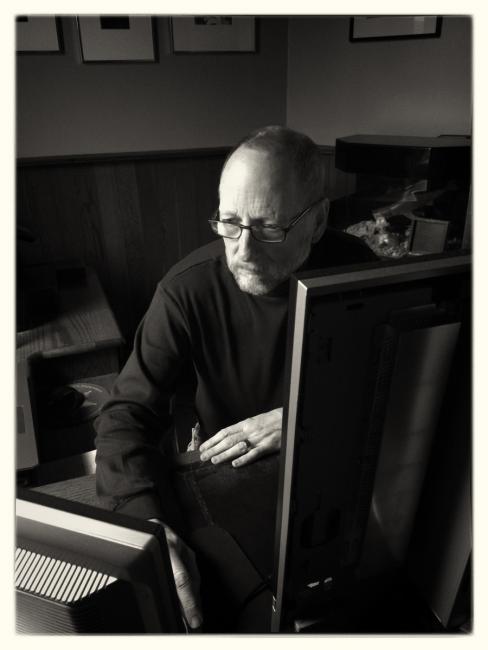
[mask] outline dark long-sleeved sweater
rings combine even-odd
[[[150,306],[136,333],[133,351],[115,384],[111,397],[97,420],[97,489],[100,496],[105,498],[108,506],[144,518],[158,517],[172,524],[175,518],[167,466],[158,448],[162,434],[170,423],[170,401],[177,383],[188,374],[196,376],[196,411],[205,437],[210,437],[222,428],[283,405],[283,385],[288,309],[288,282],[266,296],[254,296],[240,291],[226,264],[223,243],[219,240],[197,250],[175,266],[158,285]],[[376,260],[375,256],[360,240],[340,232],[328,230],[315,246],[302,269],[315,269]]]

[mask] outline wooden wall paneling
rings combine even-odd
[[[134,158],[37,163],[20,166],[18,172],[18,222],[30,227],[39,237],[37,244],[24,244],[22,250],[28,250],[30,263],[43,262],[48,263],[75,258],[95,268],[123,333],[130,345],[133,334],[151,299],[157,283],[173,265],[191,251],[213,239],[207,220],[218,205],[218,182],[226,150],[213,150],[193,156],[179,154]],[[335,170],[333,150],[323,152],[326,161],[329,195],[334,198],[351,191],[351,177]]]
[[[335,153],[332,151],[322,151],[326,167],[326,190],[331,200],[339,198],[355,191],[355,175],[343,172],[335,167]]]
[[[92,165],[74,165],[70,166],[58,167],[53,169],[59,225],[62,245],[66,259],[80,260],[83,264],[94,268],[101,277],[106,271],[105,261],[106,257],[106,243],[102,235],[100,227],[101,219],[99,209],[98,198],[94,183],[93,170]]]
[[[17,226],[24,226],[32,229],[32,213],[30,207],[29,194],[26,185],[26,175],[23,169],[18,169],[16,176],[16,204]]]
[[[19,218],[20,223],[24,223],[31,228],[37,239],[35,246],[36,251],[35,260],[32,255],[33,247],[29,246],[22,247],[26,255],[24,262],[29,263],[41,263],[59,259],[63,256],[62,232],[66,226],[60,220],[57,212],[56,189],[53,179],[52,170],[28,168],[21,171],[26,199],[18,208],[27,211],[20,213]]]
[[[326,167],[326,193],[329,199],[334,202],[329,213],[329,226],[335,228],[343,229],[350,224],[347,217],[347,200],[342,198],[354,193],[356,189],[356,175],[345,173],[335,167],[335,154],[333,150],[322,150]]]
[[[34,201],[33,193],[30,189],[28,170],[18,167],[16,175],[16,222],[18,226],[24,226],[30,229],[35,235],[37,232]]]
[[[199,207],[197,204],[197,199],[195,175],[195,169],[198,165],[200,161],[193,161],[182,158],[175,161],[176,181],[175,185],[176,193],[175,197],[176,205],[176,211],[181,257],[184,257],[199,246],[198,230],[196,226],[199,216]]]
[[[57,166],[49,168],[29,168],[19,171],[19,185],[23,188],[21,193],[24,197],[18,207],[18,222],[29,226],[40,241],[30,247],[38,252],[30,256],[28,263],[48,263],[79,259],[87,264],[97,267],[104,258],[103,242],[100,241],[99,232],[100,217],[92,179],[86,167]]]
[[[336,168],[335,167],[333,156],[330,164],[331,190],[331,199],[337,199],[352,193],[355,191],[355,174],[346,173]]]
[[[146,281],[148,290],[152,295],[158,282],[171,267],[181,258],[176,209],[175,169],[171,160],[157,160],[155,161],[142,161],[136,165],[136,171],[141,211],[141,218],[146,266]]]
[[[201,245],[205,244],[217,238],[211,230],[208,221],[218,206],[219,201],[218,196],[218,188],[222,166],[225,158],[224,154],[219,156],[211,157],[205,159],[201,159],[195,169],[196,200],[198,209],[198,214],[196,224],[198,239]]]
[[[331,169],[331,156],[327,153],[322,153],[324,161],[326,173],[325,188],[326,197],[330,198],[331,196],[332,182]]]
[[[131,342],[133,320],[129,312],[130,299],[129,284],[129,271],[127,263],[125,236],[119,205],[118,187],[114,165],[107,163],[98,163],[93,165],[93,175],[100,216],[100,228],[101,236],[106,243],[105,250],[105,272],[99,276],[101,282],[120,328],[127,341]]]
[[[146,268],[144,252],[144,241],[138,188],[134,162],[121,162],[114,165],[114,178],[116,186],[117,206],[117,212],[120,218],[120,227],[123,231],[127,269],[128,293],[128,302],[126,310],[129,327],[132,331],[136,327],[146,309],[150,296],[146,281]]]
[[[178,220],[182,250],[182,256],[211,241],[215,238],[207,222],[218,205],[218,185],[223,158],[222,156],[210,157],[200,158],[193,161],[181,160],[178,167],[177,182]]]
[[[37,234],[36,216],[32,207],[33,195],[29,190],[28,178],[25,170],[17,169],[16,188],[16,202],[17,226],[21,226],[30,230],[33,234]],[[43,262],[45,255],[42,245],[40,241],[32,242],[28,242],[17,240],[16,247],[17,263],[26,265],[35,264],[39,264]]]
[[[48,174],[42,169],[40,177],[36,178],[37,213],[38,221],[41,225],[41,236],[46,249],[51,251],[46,262],[63,261],[69,258],[78,257],[78,252],[73,250],[74,239],[70,236],[73,232],[73,214],[77,206],[73,204],[72,209],[68,214],[68,221],[63,204],[62,187],[65,181],[65,168],[53,167]]]
[[[346,189],[346,193],[347,195],[352,194],[356,191],[357,187],[357,175],[352,173],[349,173],[345,174],[346,178],[345,183]]]
[[[335,167],[335,161],[333,156],[329,156],[329,180],[330,194],[329,199],[333,200],[341,196],[342,196],[342,189],[340,186],[340,173]]]

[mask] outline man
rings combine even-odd
[[[159,283],[151,305],[136,334],[134,350],[114,387],[113,394],[97,423],[97,488],[110,506],[132,514],[165,523],[177,589],[186,619],[192,628],[201,624],[201,612],[198,601],[198,574],[191,552],[174,530],[179,526],[163,457],[157,452],[161,433],[170,423],[170,400],[177,384],[192,372],[196,379],[196,405],[202,437],[201,460],[215,463],[230,462],[236,469],[280,449],[289,277],[295,271],[376,259],[366,246],[351,236],[327,230],[328,200],[324,197],[325,175],[322,158],[315,144],[308,137],[282,127],[266,127],[245,138],[231,153],[224,164],[219,187],[220,205],[209,225],[221,239],[183,260]]]

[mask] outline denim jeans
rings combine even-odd
[[[219,632],[245,631],[255,633],[264,633],[271,606],[271,592],[266,588],[273,569],[275,519],[277,498],[279,454],[261,458],[250,465],[235,469],[230,463],[216,464],[196,462],[176,470],[174,476],[174,485],[189,531],[188,540],[196,552],[202,579],[202,596],[206,631]]]

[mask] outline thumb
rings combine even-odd
[[[168,543],[168,549],[178,597],[183,613],[185,619],[191,628],[195,628],[200,627],[202,620],[202,615],[199,600],[199,594],[200,578],[194,554],[191,550],[169,527],[165,526],[166,535]]]
[[[202,622],[202,617],[196,593],[189,573],[184,566],[180,563],[179,558],[171,558],[175,582],[177,593],[183,613],[185,619],[191,628],[199,628]]]

